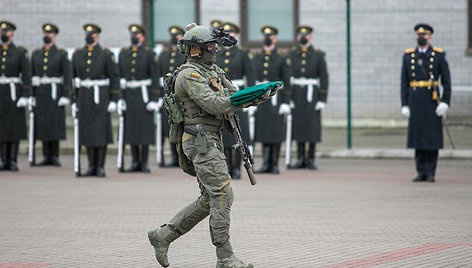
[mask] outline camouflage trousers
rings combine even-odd
[[[194,143],[195,137],[185,133],[182,138],[183,144],[183,150],[186,156],[193,162],[201,192],[199,197],[176,214],[167,225],[175,234],[182,235],[191,230],[194,226],[205,218],[210,215],[209,225],[212,242],[216,247],[216,252],[219,259],[227,258],[233,255],[232,247],[229,240],[230,216],[230,208],[233,202],[234,197],[232,189],[230,184],[231,178],[228,171],[220,135],[219,133],[207,132],[206,136],[210,145],[207,153],[197,153],[196,147]]]

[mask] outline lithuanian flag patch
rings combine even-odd
[[[201,77],[200,76],[199,74],[195,73],[191,73],[191,76],[197,78]]]

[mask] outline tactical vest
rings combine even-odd
[[[217,127],[216,129],[220,128],[223,123],[223,115],[214,115],[210,114],[198,106],[188,95],[186,89],[182,89],[177,87],[176,86],[175,93],[180,103],[184,117],[184,125],[191,125],[200,124],[207,125]],[[214,70],[208,71],[201,65],[195,62],[190,62],[185,64],[180,67],[182,69],[192,68],[203,72],[205,78],[209,81],[213,78],[219,79],[218,73]]]

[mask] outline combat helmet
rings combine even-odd
[[[217,44],[221,43],[226,46],[230,46],[237,43],[237,40],[226,32],[224,32],[222,28],[213,29],[209,27],[205,26],[200,26],[194,23],[192,23],[186,26],[186,31],[182,39],[178,43],[178,48],[181,53],[189,55],[193,57],[201,55],[203,51],[211,53],[215,53],[217,48]],[[226,44],[231,43],[230,45]]]

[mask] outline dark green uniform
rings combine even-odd
[[[234,46],[230,48],[223,48],[219,49],[216,59],[216,64],[225,71],[235,86],[240,90],[255,84],[256,77],[255,68],[252,61],[252,56],[249,51],[241,47]],[[229,173],[233,175],[233,178],[239,178],[241,159],[237,152],[233,160],[231,147],[234,143],[234,139],[231,133],[226,128],[223,132],[223,141],[225,149],[225,153],[229,171]],[[249,127],[248,112],[239,111],[234,114],[239,116],[243,140],[250,145],[252,142],[249,133]]]
[[[22,47],[17,46],[11,42],[10,44],[1,46],[0,79],[0,138],[2,165],[0,165],[0,170],[12,170],[17,171],[17,157],[19,141],[27,138],[26,131],[26,119],[24,107],[17,107],[17,103],[20,98],[30,96],[31,90],[31,73],[27,50]]]
[[[49,48],[44,47],[36,49],[33,53],[31,58],[32,66],[33,95],[36,99],[35,118],[35,138],[43,141],[43,153],[46,160],[50,160],[54,157],[58,158],[59,148],[59,140],[63,140],[66,138],[65,127],[65,111],[64,106],[59,106],[58,102],[61,97],[69,98],[71,87],[71,70],[66,51],[53,45]]]

